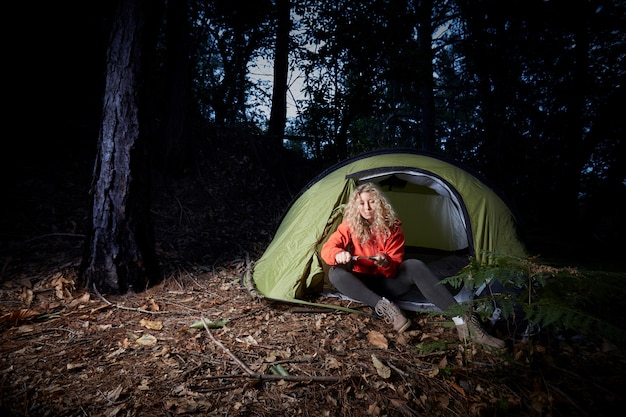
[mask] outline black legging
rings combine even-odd
[[[382,276],[376,276],[356,274],[340,266],[331,268],[329,272],[329,280],[340,292],[349,297],[364,303],[374,308],[383,296],[390,298],[397,299],[411,290],[414,285],[429,301],[443,311],[457,302],[444,284],[438,284],[439,280],[432,272],[424,262],[416,259],[407,259],[400,264],[396,278],[386,278]]]

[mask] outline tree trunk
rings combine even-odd
[[[107,55],[107,70],[102,119],[99,137],[99,145],[93,174],[91,223],[80,273],[80,283],[87,289],[94,287],[103,293],[122,294],[133,291],[141,291],[161,278],[155,251],[153,233],[149,212],[149,173],[146,146],[140,135],[138,100],[143,22],[143,0],[122,0],[118,4]]]
[[[432,24],[433,0],[423,0],[418,2],[418,6],[417,15],[418,19],[417,32],[418,51],[417,55],[420,61],[418,65],[419,72],[417,89],[422,119],[422,142],[421,149],[434,152],[436,143],[435,126],[435,105],[434,94],[432,36]]]
[[[167,88],[166,106],[164,118],[164,145],[161,154],[162,162],[167,170],[175,175],[183,175],[190,169],[191,161],[191,146],[187,123],[187,116],[189,112],[190,83],[189,34],[188,0],[172,0],[167,2]]]
[[[271,111],[269,125],[269,136],[281,146],[286,123],[286,110],[287,112],[286,98],[288,87],[288,64],[289,44],[291,25],[291,20],[290,16],[291,8],[289,0],[277,0],[276,4],[277,14],[276,43],[275,50],[273,91]]]

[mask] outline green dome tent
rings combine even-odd
[[[517,235],[514,216],[509,208],[495,192],[475,175],[451,162],[410,150],[387,150],[367,153],[334,165],[312,180],[300,193],[284,216],[271,242],[252,270],[252,279],[257,291],[266,298],[291,302],[301,302],[306,295],[323,291],[326,267],[319,254],[322,245],[341,222],[343,209],[350,194],[359,183],[369,181],[377,183],[390,201],[402,221],[406,238],[407,256],[429,261],[437,260],[464,259],[465,263],[452,262],[444,263],[440,276],[452,276],[467,263],[468,256],[473,256],[480,262],[489,263],[493,256],[507,255],[525,257],[525,250]]]

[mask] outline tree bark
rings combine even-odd
[[[79,277],[81,284],[88,289],[95,287],[102,293],[123,294],[133,291],[141,291],[161,278],[155,251],[153,233],[149,212],[150,189],[147,150],[140,131],[139,116],[139,101],[143,20],[143,0],[120,0],[118,4],[107,55],[107,72],[98,150],[95,163],[91,193],[92,203],[91,222]]]

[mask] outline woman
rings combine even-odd
[[[411,323],[398,306],[387,298],[396,299],[416,287],[431,302],[443,311],[457,302],[444,285],[438,285],[438,279],[423,262],[416,259],[403,260],[405,249],[405,239],[401,223],[394,210],[382,193],[373,183],[365,183],[358,186],[352,194],[344,211],[344,219],[322,248],[321,255],[324,261],[332,267],[329,272],[329,281],[343,294],[370,306],[399,332],[405,331]],[[487,334],[481,327],[476,317],[472,316],[467,320],[457,316],[453,318],[461,341],[470,340],[492,348],[503,348],[506,344],[501,340]]]

